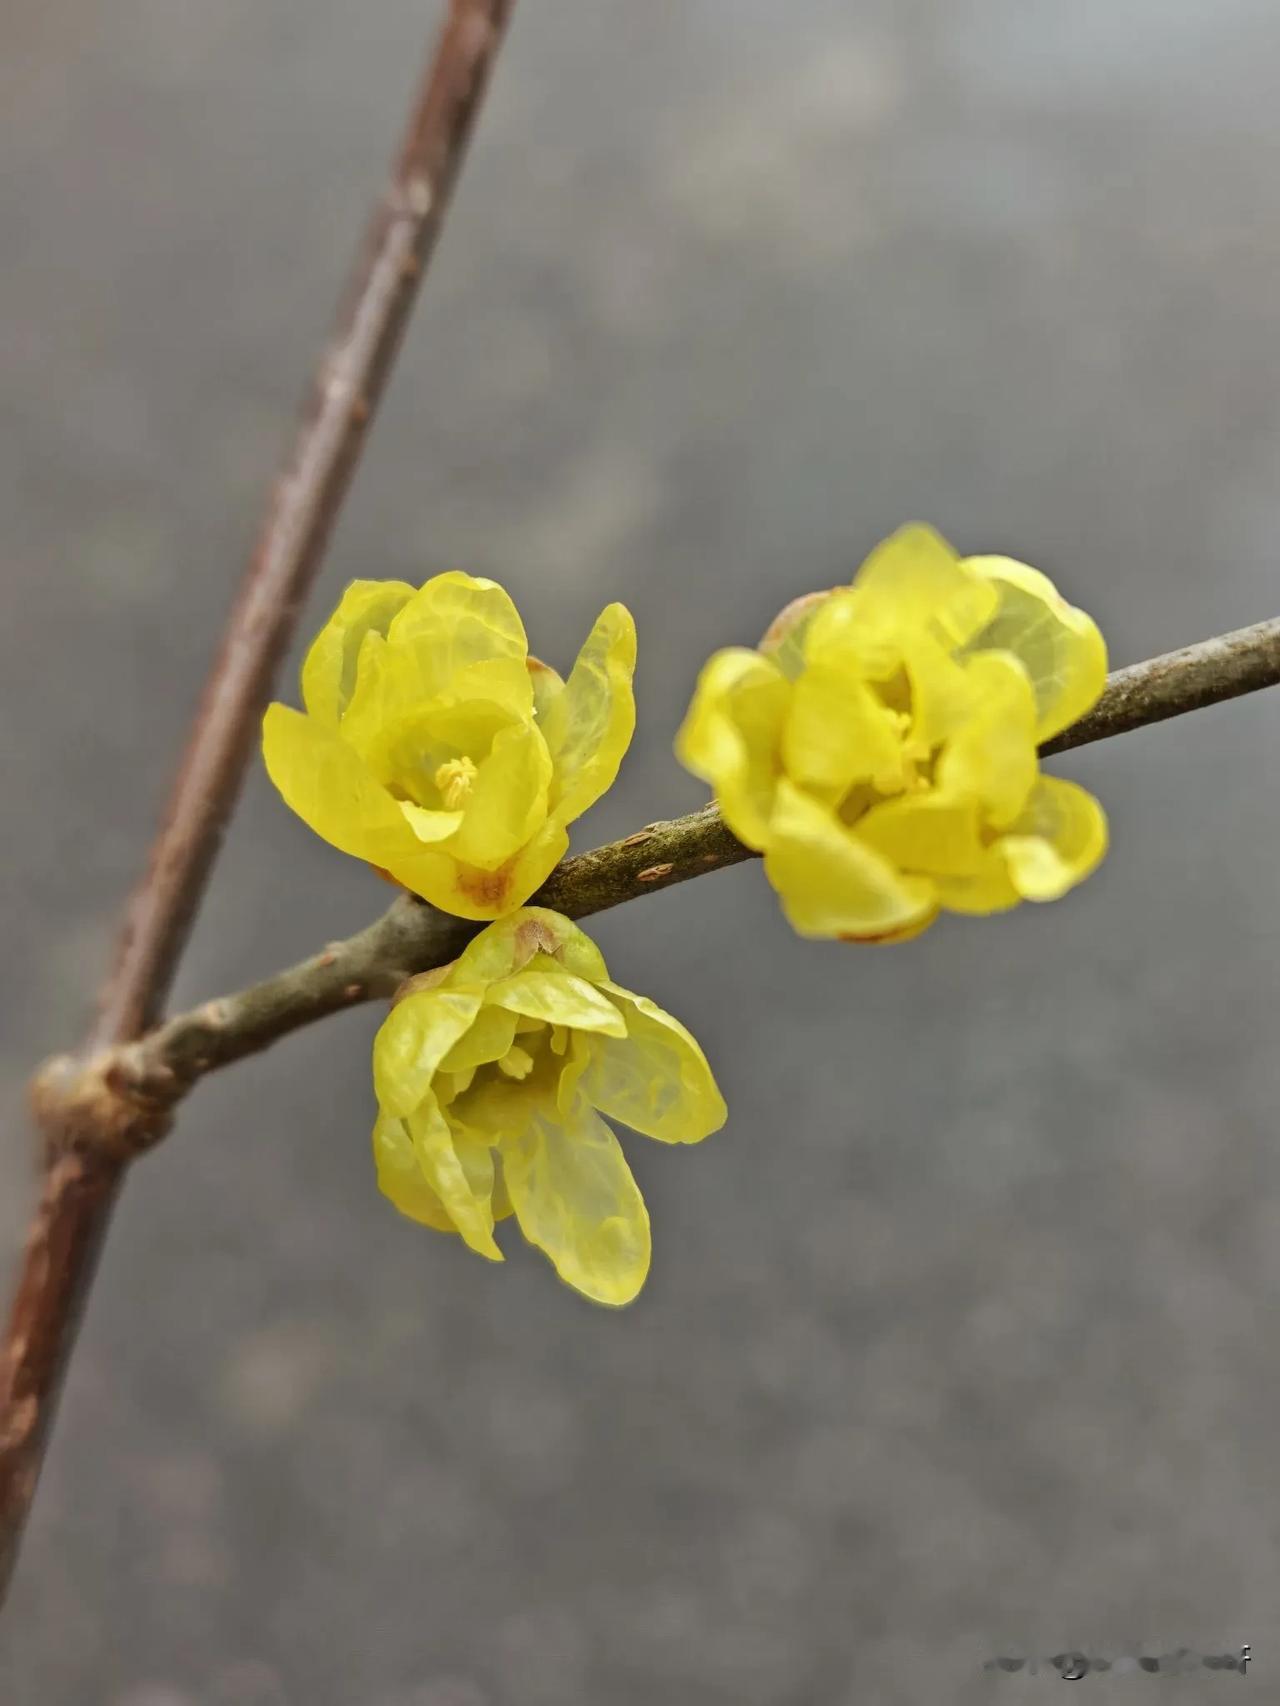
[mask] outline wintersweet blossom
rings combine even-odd
[[[664,1143],[697,1142],[724,1124],[726,1108],[702,1050],[683,1025],[649,1001],[610,982],[603,956],[571,921],[545,909],[525,907],[483,930],[448,968],[411,981],[377,1034],[372,1057],[379,1111],[373,1141],[380,1188],[405,1215],[439,1230],[458,1233],[473,1251],[501,1261],[494,1225],[513,1213],[526,1239],[545,1252],[564,1281],[597,1302],[621,1306],[636,1297],[650,1266],[650,1226],[646,1206],[604,1114]]]
[[[263,749],[269,775],[289,806],[318,834],[448,912],[472,919],[492,919],[520,905],[545,879],[568,848],[567,826],[611,786],[634,731],[635,630],[625,607],[612,603],[600,614],[567,680],[529,655],[525,631],[511,597],[493,581],[455,572],[435,576],[418,589],[399,581],[354,581],[307,654],[300,678],[305,712],[273,703],[264,718]]]
[[[1107,849],[1107,823],[1098,801],[1075,783],[1039,774],[1037,746],[1079,718],[1098,698],[1106,679],[1106,647],[1095,622],[1064,600],[1046,575],[1006,557],[960,557],[931,528],[911,524],[876,547],[849,587],[795,601],[756,649],[732,648],[715,653],[703,670],[676,745],[682,763],[713,786],[728,826],[745,844],[764,854],[765,869],[793,926],[803,935],[869,941],[902,940],[928,927],[940,910],[984,914],[1059,897],[1094,870]]]

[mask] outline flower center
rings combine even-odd
[[[433,779],[442,796],[445,809],[456,810],[462,807],[471,794],[477,773],[477,767],[469,757],[463,757],[442,763],[435,772]]]

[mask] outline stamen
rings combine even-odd
[[[462,807],[470,795],[478,772],[475,763],[468,757],[464,756],[458,759],[443,762],[437,769],[433,779],[436,787],[440,790],[445,810],[456,810]]]
[[[525,1050],[518,1045],[513,1045],[504,1056],[499,1059],[497,1063],[499,1070],[508,1077],[519,1081],[527,1077],[534,1067],[533,1057]]]

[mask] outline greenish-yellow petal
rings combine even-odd
[[[1056,899],[1090,875],[1106,854],[1108,839],[1107,820],[1099,802],[1081,786],[1061,778],[1040,776],[1025,808],[995,844],[1015,888],[1026,899],[1044,901]]]
[[[507,1053],[515,1039],[517,1014],[492,1006],[482,1006],[468,1029],[450,1049],[440,1063],[440,1070],[463,1075],[481,1066],[498,1060]]]
[[[934,890],[929,880],[903,874],[886,858],[862,841],[827,808],[784,780],[779,786],[770,842],[765,855],[765,873],[780,897],[788,919],[801,935],[823,938],[842,937],[873,938],[898,932],[925,918],[934,906]]]
[[[633,680],[636,657],[636,634],[633,620],[626,607],[616,602],[603,609],[581,649],[562,691],[549,696],[538,719],[553,762],[552,809],[557,821],[565,825],[582,814],[612,785],[636,727]]]
[[[967,559],[969,566],[994,586],[999,602],[989,621],[970,641],[971,649],[1001,649],[1017,655],[1031,681],[1037,705],[1037,740],[1043,742],[1077,720],[1096,702],[1106,684],[1107,650],[1102,634],[1090,616],[1066,602],[1049,578],[1033,568],[1006,557],[988,556]]]
[[[721,1127],[727,1116],[725,1104],[702,1048],[680,1022],[648,999],[608,982],[604,987],[626,1017],[626,1037],[592,1039],[582,1087],[589,1101],[599,1110],[647,1136],[668,1143],[695,1143]]]
[[[436,1230],[453,1233],[457,1229],[438,1194],[428,1182],[404,1119],[381,1113],[374,1127],[373,1146],[379,1188],[401,1213]]]
[[[760,851],[767,842],[777,780],[781,770],[781,742],[793,687],[773,661],[745,648],[727,648],[711,656],[700,675],[691,704],[676,738],[675,752],[683,766],[713,786],[727,824],[745,844]]]
[[[362,642],[369,632],[384,636],[394,618],[415,592],[406,582],[358,580],[347,586],[338,606],[309,648],[301,673],[302,698],[308,714],[328,726],[336,726],[353,692]]]
[[[544,955],[554,957],[566,970],[592,982],[601,982],[608,976],[605,962],[597,947],[577,925],[559,913],[543,907],[523,907],[493,922],[471,940],[451,969],[449,982],[464,987],[485,987],[507,977]]]
[[[519,1140],[502,1145],[503,1179],[524,1238],[545,1252],[564,1281],[594,1301],[615,1307],[628,1303],[639,1293],[649,1269],[651,1248],[649,1218],[645,1204],[614,1135],[584,1099],[579,1101],[564,1122],[540,1108]]]
[[[471,1249],[493,1261],[502,1261],[502,1254],[494,1240],[493,1185],[492,1159],[485,1147],[473,1143],[465,1145],[465,1155],[460,1152],[450,1125],[434,1096],[429,1094],[407,1120],[410,1137],[426,1181],[440,1199],[457,1230]]]
[[[410,1115],[428,1094],[433,1076],[449,1052],[469,1028],[481,1009],[481,995],[446,987],[411,993],[393,1007],[376,1034],[373,1049],[374,1084],[379,1104],[387,1113],[402,1117]]]
[[[524,969],[490,985],[484,997],[487,1003],[530,1018],[619,1038],[626,1035],[626,1021],[616,1005],[590,982],[565,970],[548,971]]]

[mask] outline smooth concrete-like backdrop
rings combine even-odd
[[[368,1146],[370,1009],[318,1026],[199,1089],[172,1140],[136,1168],[106,1248],[0,1644],[0,1697],[7,1706],[854,1706],[1040,1700],[1057,1682],[984,1675],[986,1657],[1080,1647],[1109,1655],[1255,1644],[1254,1686],[1277,1687],[1280,1230],[1279,693],[1211,711],[1056,761],[1105,800],[1114,846],[1103,872],[1063,904],[988,922],[946,921],[910,947],[866,952],[795,940],[754,865],[703,879],[597,921],[615,976],[680,1013],[707,1045],[733,1110],[725,1131],[689,1152],[627,1143],[654,1215],[654,1274],[640,1302],[619,1315],[586,1306],[517,1238],[500,1268],[398,1218],[376,1193]],[[698,667],[717,644],[753,641],[786,599],[848,575],[872,543],[906,518],[929,518],[965,549],[1013,552],[1053,573],[1128,661],[1280,611],[1280,13],[1264,0],[522,0],[432,276],[305,624],[312,631],[348,579],[466,568],[500,577],[525,611],[536,651],[564,664],[604,602],[625,599],[640,628],[639,730],[616,792],[576,833],[580,847],[701,801],[669,749]],[[0,16],[0,797],[4,808],[0,1255],[16,1254],[33,1188],[22,1085],[31,1062],[80,1032],[301,392],[440,7],[406,0],[8,0]],[[267,973],[380,910],[385,886],[308,835],[256,771],[231,829],[174,1000],[187,1003]],[[1225,1699],[1238,1677],[1088,1679],[1093,1698]]]

